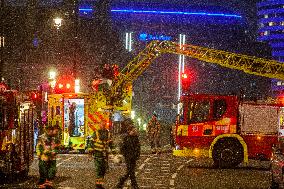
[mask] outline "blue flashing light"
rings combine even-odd
[[[145,10],[141,10],[123,9],[112,9],[111,12],[126,13],[134,13],[151,14],[164,14],[181,15],[191,15],[208,16],[220,16],[229,17],[242,18],[242,16],[234,14],[230,14],[216,13],[196,12],[190,12],[172,11],[163,11]],[[91,12],[94,10],[91,8],[80,8],[79,11],[87,12]]]
[[[88,12],[92,12],[94,10],[91,8],[80,8],[79,11]]]

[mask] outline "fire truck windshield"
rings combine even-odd
[[[189,124],[193,123],[204,122],[209,120],[210,106],[210,101],[208,100],[199,100],[191,99],[188,101],[184,101],[186,102],[182,103],[180,118],[180,122],[184,124]]]
[[[227,109],[227,104],[225,99],[219,98],[215,99],[205,98],[206,99],[192,97],[192,98],[184,100],[180,105],[180,117],[179,121],[183,124],[200,123],[208,121],[219,120],[223,117]],[[212,111],[212,116],[210,113],[210,108]]]

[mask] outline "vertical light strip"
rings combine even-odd
[[[178,70],[178,103],[180,100],[180,98],[182,94],[182,88],[181,79],[181,75],[184,71],[185,63],[185,56],[183,55],[179,55]],[[180,49],[184,49],[185,48],[181,46],[185,44],[185,35],[183,34],[179,34],[179,41]],[[178,104],[177,108],[177,112],[180,113],[180,104]]]
[[[129,35],[127,31],[126,33],[126,37],[125,48],[128,49],[128,45],[129,41],[128,43],[129,39]]]
[[[182,55],[182,72],[184,72],[185,66],[185,55]],[[182,45],[185,45],[185,35],[182,35]],[[184,47],[181,48],[184,50]]]
[[[182,69],[181,62],[181,57],[179,54],[178,69],[178,102],[180,100],[181,92],[181,70],[182,72],[181,67]],[[181,35],[183,34],[179,34],[179,44],[180,46],[182,41],[181,40]]]
[[[129,52],[132,51],[132,32],[126,32],[125,46],[126,48]]]
[[[129,43],[128,48],[129,46],[129,52],[132,51],[132,32],[130,32],[129,35]]]

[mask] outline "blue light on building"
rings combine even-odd
[[[273,1],[269,0],[265,0],[261,2],[260,1],[257,5],[258,11],[258,41],[267,42],[270,44],[272,51],[272,58],[278,61],[283,62],[284,62],[284,1],[282,0],[275,0]],[[279,82],[279,81],[275,79],[273,80],[272,81],[272,90],[275,91],[283,91],[284,87],[283,82]]]
[[[151,10],[143,10],[125,9],[112,9],[111,12],[118,13],[125,13],[142,14],[162,14],[179,15],[189,15],[206,16],[214,16],[227,17],[242,18],[242,16],[234,14],[213,13],[201,12],[192,12],[174,11],[169,11]],[[82,13],[83,12],[87,12],[89,13],[95,11],[91,8],[81,8],[78,10]]]
[[[172,37],[170,36],[164,35],[152,34],[142,33],[139,35],[139,39],[140,41],[144,41],[159,40],[166,40],[168,41],[172,39]]]

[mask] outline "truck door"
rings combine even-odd
[[[189,99],[184,101],[181,106],[180,123],[177,130],[177,136],[202,136],[203,134],[204,129],[210,129],[212,126],[208,123],[210,119],[210,100],[208,99],[199,99],[191,98]]]
[[[57,125],[61,128],[60,132],[60,136],[61,144],[63,143],[63,138],[62,131],[64,127],[63,126],[63,113],[64,115],[63,108],[63,98],[61,94],[53,94],[48,96],[48,124],[49,126],[53,126]]]

